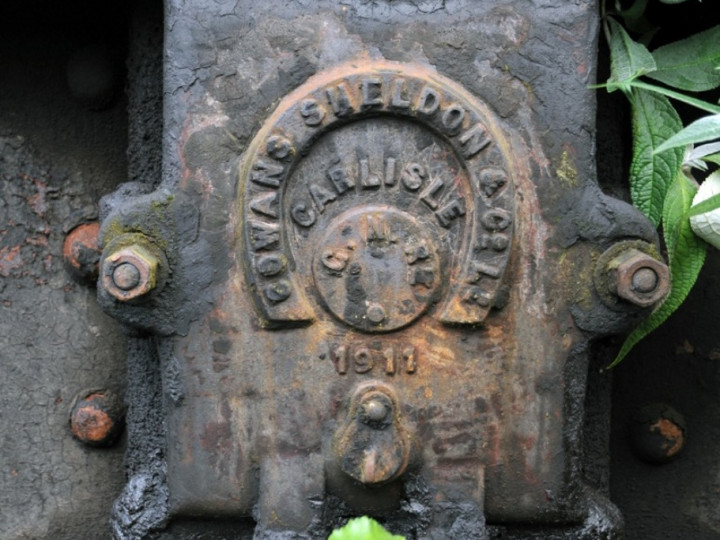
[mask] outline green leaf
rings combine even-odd
[[[703,201],[691,207],[688,213],[688,217],[692,217],[709,212],[716,210],[720,207],[720,192]]]
[[[704,161],[717,164],[720,165],[720,153],[717,154],[709,155],[702,158]]]
[[[707,244],[695,235],[690,226],[688,212],[697,188],[695,184],[680,172],[669,189],[663,216],[665,239],[668,251],[672,287],[665,301],[627,337],[618,354],[608,369],[617,365],[639,341],[662,324],[684,301],[695,282],[705,260]]]
[[[720,138],[720,113],[715,115],[703,117],[693,122],[683,129],[673,135],[656,148],[655,152],[661,152],[671,148],[684,147],[688,145],[709,141]]]
[[[651,53],[656,61],[657,70],[647,75],[651,78],[664,83],[672,87],[688,91],[699,92],[710,90],[720,86],[720,72],[716,69],[720,64],[720,25],[693,35],[688,38],[660,47]]]
[[[675,252],[683,237],[682,234],[683,230],[690,232],[689,213],[693,199],[698,189],[697,184],[683,173],[678,172],[668,191],[663,211],[663,233],[669,260],[672,265],[676,258]]]
[[[683,156],[683,149],[673,149],[656,153],[656,147],[683,127],[678,114],[666,98],[647,91],[635,89],[631,94],[633,139],[633,156],[630,171],[630,185],[633,204],[643,212],[655,226],[659,225],[667,190],[680,166]]]
[[[333,531],[327,540],[406,540],[401,536],[391,534],[376,521],[366,516],[352,519],[343,527]]]
[[[609,92],[619,89],[625,92],[630,92],[630,83],[635,79],[656,69],[655,61],[645,46],[632,40],[622,26],[615,20],[608,18],[608,22],[611,33],[610,43],[611,65],[611,75],[606,86]]]

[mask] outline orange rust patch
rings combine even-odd
[[[123,411],[118,400],[112,392],[98,391],[85,396],[74,404],[70,417],[70,431],[79,441],[91,446],[109,446],[115,441],[123,426]]]
[[[22,267],[23,261],[20,252],[20,246],[15,246],[9,247],[5,246],[5,247],[0,248],[0,276],[8,277],[12,271]]]
[[[492,338],[498,338],[503,336],[503,327],[500,325],[488,325],[487,328],[487,332],[489,337]]]
[[[100,443],[108,437],[113,428],[114,423],[108,414],[89,404],[88,405],[77,409],[73,415],[71,425],[71,431],[78,439],[84,442]]]
[[[100,227],[98,222],[93,222],[79,225],[68,234],[65,240],[63,248],[63,257],[67,263],[76,269],[80,269],[81,264],[79,258],[82,249],[98,251],[98,236]]]
[[[666,453],[667,457],[673,456],[681,450],[684,442],[684,432],[679,426],[670,420],[662,418],[655,423],[651,425],[651,430],[659,432],[667,441],[664,445],[667,450]]]

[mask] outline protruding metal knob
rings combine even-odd
[[[366,485],[378,485],[392,480],[398,477],[405,471],[409,460],[410,444],[408,432],[399,412],[397,400],[393,391],[389,386],[377,381],[371,381],[359,386],[351,399],[347,416],[336,433],[333,443],[333,451],[341,470],[350,477]]]
[[[392,419],[391,417],[392,409],[392,404],[386,396],[378,395],[364,402],[362,406],[362,420],[365,424],[378,429],[382,429],[386,427]]]

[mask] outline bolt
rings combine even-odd
[[[77,397],[71,411],[70,418],[70,429],[74,437],[87,445],[100,447],[113,445],[122,430],[124,422],[124,408],[116,395],[109,391],[103,390],[82,393]]]
[[[644,267],[635,272],[632,277],[632,289],[640,293],[646,294],[654,291],[658,283],[658,277],[656,273],[652,268]]]
[[[140,281],[140,270],[132,264],[128,262],[123,262],[114,269],[112,277],[114,284],[119,288],[125,291],[131,290],[139,285]]]
[[[644,461],[654,464],[662,464],[674,460],[683,448],[685,439],[685,423],[681,414],[668,405],[660,403],[652,403],[641,408],[634,414],[630,434],[632,446],[637,456]]]
[[[98,264],[100,257],[100,251],[98,245],[99,222],[83,223],[72,229],[65,239],[63,249],[63,258],[65,265],[67,271],[79,281],[90,284],[97,282],[98,272]]]
[[[142,241],[138,238],[138,242],[132,244],[110,252],[104,259],[102,265],[102,285],[107,292],[118,300],[127,301],[142,297],[148,294],[158,286],[158,275],[161,268],[162,253],[148,241]]]
[[[647,307],[656,303],[666,296],[670,287],[670,280],[668,266],[648,254],[637,249],[632,248],[624,251],[610,262],[609,269],[616,268],[615,292],[619,297],[641,307]]]

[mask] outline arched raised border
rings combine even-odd
[[[439,320],[447,324],[478,324],[484,320],[493,304],[512,250],[514,213],[513,160],[509,142],[494,115],[484,103],[453,81],[421,65],[381,61],[360,61],[343,65],[317,74],[282,100],[249,145],[239,171],[239,206],[242,210],[238,233],[242,238],[246,270],[261,316],[270,323],[311,322],[315,313],[294,273],[294,264],[284,228],[286,207],[284,196],[295,166],[313,143],[327,131],[357,120],[386,115],[413,120],[441,135],[454,149],[467,172],[472,200],[457,199],[435,211],[441,226],[458,218],[467,218],[459,271],[448,286],[448,293],[436,313]],[[294,219],[312,218],[313,208],[292,208]]]

